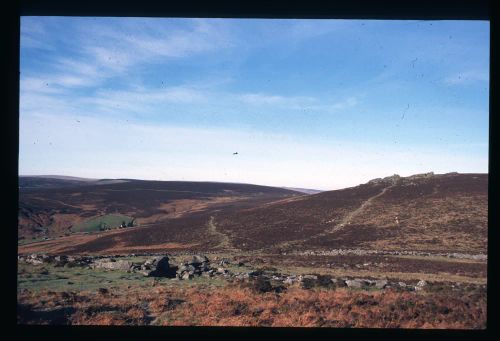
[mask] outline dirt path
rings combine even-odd
[[[370,206],[373,201],[378,198],[385,194],[388,189],[389,189],[395,186],[393,185],[385,188],[379,193],[369,198],[365,201],[355,210],[350,212],[345,216],[330,230],[326,231],[322,235],[336,232],[342,229],[347,225],[349,225],[352,220],[362,212],[369,206]]]
[[[215,247],[226,249],[237,250],[232,244],[230,238],[225,234],[217,230],[217,227],[215,221],[215,217],[211,216],[207,224],[208,230],[208,232],[212,235],[217,237],[220,241],[218,245]]]
[[[347,225],[349,225],[353,218],[357,216],[362,212],[376,199],[380,197],[385,194],[387,190],[395,186],[396,185],[391,185],[386,187],[379,193],[371,197],[366,200],[356,209],[348,213],[332,228],[308,238],[308,240],[314,238],[320,238],[324,236],[338,231],[342,229]],[[294,246],[300,243],[304,243],[304,240],[300,240],[296,241],[288,241],[274,246],[271,248],[282,248],[290,250]],[[334,221],[330,221],[326,223],[331,223]]]

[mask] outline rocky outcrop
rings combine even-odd
[[[379,289],[383,289],[388,285],[388,281],[386,280],[376,280],[374,284],[375,288]]]
[[[352,288],[362,288],[368,285],[367,284],[367,283],[361,279],[353,279],[351,280],[346,280],[345,282],[347,286],[347,287]]]
[[[394,175],[383,178],[379,178],[373,179],[368,182],[368,184],[383,184],[394,185],[400,182],[402,178],[397,174],[394,174]]]
[[[46,263],[48,264],[52,264],[55,266],[65,266],[69,267],[78,266],[88,266],[92,261],[92,257],[80,256],[72,256],[60,255],[56,256],[44,254],[31,254],[26,256],[22,255],[17,256],[19,261],[29,263],[34,265],[38,265]]]
[[[169,263],[169,256],[159,256],[145,261],[142,265],[139,265],[132,268],[132,271],[140,271],[144,276],[149,277],[160,277],[175,278],[178,267]]]
[[[197,255],[193,255],[192,259],[183,263],[182,265],[178,267],[176,274],[177,278],[184,280],[189,279],[187,280],[194,278],[194,276],[199,276],[203,275],[207,277],[212,277],[216,271],[210,265],[209,259],[205,256]]]
[[[94,269],[116,270],[129,271],[133,265],[133,263],[129,261],[121,260],[116,260],[112,258],[110,259],[106,259],[98,260],[94,262],[89,266]]]

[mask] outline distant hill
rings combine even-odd
[[[54,188],[69,187],[78,186],[99,185],[125,182],[128,180],[116,179],[94,179],[74,177],[69,176],[49,175],[41,175],[37,176],[19,176],[19,188],[27,189],[28,188]]]
[[[373,180],[355,187],[309,195],[281,188],[238,184],[177,182],[162,182],[131,180],[125,183],[39,190],[31,189],[20,189],[20,232],[29,228],[27,223],[23,225],[25,212],[32,215],[29,221],[33,222],[47,212],[59,212],[51,216],[52,221],[59,222],[89,218],[101,214],[120,214],[138,219],[139,228],[112,231],[86,238],[77,237],[66,239],[61,243],[57,240],[38,244],[38,249],[72,253],[161,251],[170,250],[251,250],[291,252],[305,250],[324,250],[352,248],[384,250],[416,250],[434,252],[459,252],[486,253],[487,237],[488,174],[436,174],[429,173],[406,177],[393,176]],[[47,224],[51,219],[45,220],[40,225]],[[37,250],[36,246],[25,250]]]
[[[299,192],[307,194],[315,194],[323,192],[322,190],[310,189],[303,188],[287,187],[281,187],[283,188]]]
[[[80,225],[93,218],[116,214],[137,218],[136,224],[142,225],[186,214],[190,211],[198,211],[214,205],[227,205],[233,202],[267,202],[303,194],[298,192],[274,187],[245,184],[236,184],[209,182],[164,181],[152,181],[125,179],[79,179],[68,177],[19,177],[19,236],[26,238],[54,236],[75,232],[70,228],[74,225]]]

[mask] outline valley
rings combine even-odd
[[[486,320],[488,175],[484,174],[437,174],[428,173],[408,177],[390,176],[346,189],[309,194],[287,189],[243,184],[146,181],[123,179],[103,183],[52,178],[48,183],[20,178],[18,265],[18,300],[21,309],[17,319],[23,323],[102,324],[211,325],[260,325],[285,326],[292,325],[356,327],[483,328]],[[338,314],[359,299],[375,300],[378,313],[391,315],[391,306],[411,300],[413,314],[424,314],[426,318],[396,317],[372,318],[372,307],[356,313],[354,308],[340,318]],[[321,296],[326,300],[343,298],[342,308],[334,304],[306,321],[291,312],[278,314],[272,311],[289,311],[291,298],[306,301],[297,311],[318,303]],[[166,257],[174,274],[172,278],[142,274],[144,264]],[[201,303],[218,295],[229,306],[247,306],[243,311],[228,313],[223,306],[209,308]],[[132,291],[138,301],[157,305],[159,310],[128,306],[118,302]],[[203,271],[189,265],[189,257],[206,257],[207,263]],[[472,296],[478,310],[472,317],[464,312]],[[169,298],[162,302],[160,297],[176,297],[186,303],[169,308]],[[111,300],[112,310],[98,309],[100,299]],[[58,300],[57,307],[41,306],[37,298],[42,296],[53,305]],[[199,317],[189,320],[185,308],[200,311]],[[154,299],[146,295],[152,285],[159,295]],[[48,311],[60,316],[54,319],[43,317],[43,311]],[[270,305],[258,314],[254,313],[263,304]],[[98,228],[106,220],[110,229]],[[80,299],[62,299],[69,294]],[[201,297],[199,303],[194,303],[191,297]],[[96,269],[105,261],[107,269]],[[431,309],[429,298],[438,305]]]

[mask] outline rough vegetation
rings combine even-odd
[[[228,249],[272,251],[297,251],[354,248],[378,250],[407,250],[427,252],[457,252],[478,254],[485,253],[487,242],[487,200],[488,178],[487,174],[446,174],[399,178],[390,177],[351,188],[308,195],[282,189],[261,186],[229,184],[140,181],[136,180],[121,183],[58,188],[30,188],[20,192],[20,237],[47,235],[55,239],[53,243],[38,244],[38,250],[32,244],[29,249],[19,248],[23,252],[44,252],[46,246],[59,243],[53,233],[61,230],[61,224],[51,232],[51,221],[66,221],[61,216],[73,215],[78,223],[100,214],[122,214],[137,218],[133,223],[141,228],[126,229],[118,234],[97,232],[84,240],[77,234],[65,239],[65,249],[56,252],[79,253],[114,253],[117,248],[131,252],[150,251],[155,244],[157,251],[165,250],[165,243],[174,243],[176,250],[189,250],[202,251]]]
[[[482,329],[486,327],[487,238],[488,176],[484,174],[428,174],[403,178],[396,175],[350,188],[309,195],[279,188],[237,184],[143,181],[135,180],[96,180],[24,178],[20,183],[18,265],[18,323],[26,324],[271,326],[297,326]],[[102,231],[91,224],[111,216],[128,217],[127,228]],[[75,232],[79,226],[91,226],[84,232]]]
[[[304,326],[308,327],[427,328],[481,329],[486,327],[486,308],[485,291],[481,289],[449,293],[427,293],[403,292],[390,290],[373,292],[355,291],[345,288],[335,290],[294,288],[282,292],[259,290],[232,285],[221,288],[201,286],[182,288],[164,285],[145,290],[130,288],[127,292],[106,289],[76,292],[59,292],[48,290],[35,293],[25,289],[19,294],[18,323],[25,324],[117,325],[210,326],[274,326],[287,327]]]

